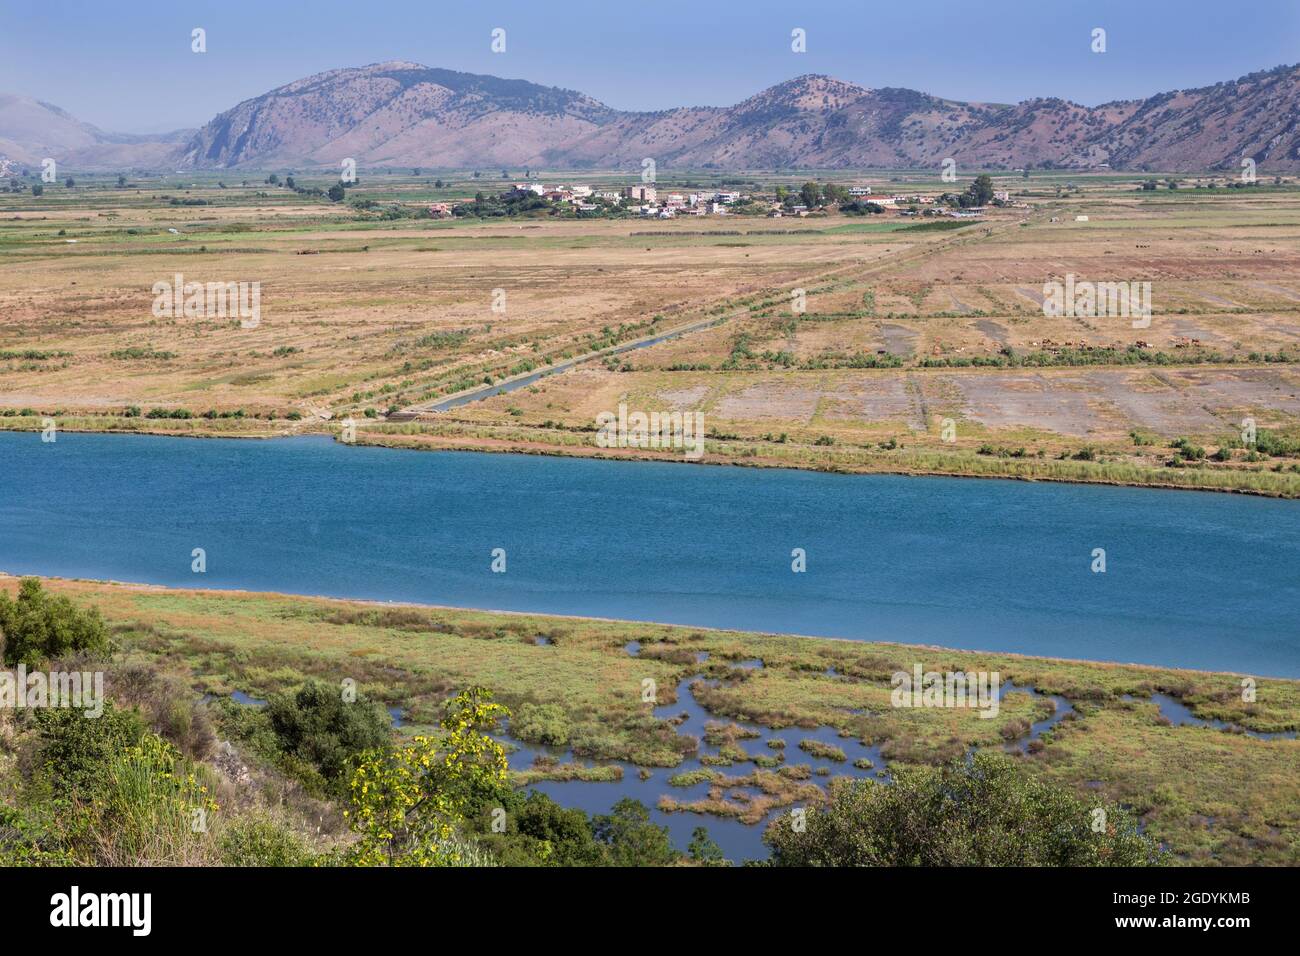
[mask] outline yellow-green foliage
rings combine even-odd
[[[473,688],[456,696],[442,722],[442,737],[416,736],[408,746],[392,751],[374,751],[359,764],[350,781],[348,818],[359,839],[347,850],[346,859],[356,865],[447,866],[464,864],[463,844],[453,838],[474,797],[495,786],[505,787],[507,766],[504,748],[487,734],[510,712],[492,701],[490,692],[482,688]]]

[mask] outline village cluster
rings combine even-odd
[[[812,204],[801,202],[797,190],[784,199],[727,190],[703,190],[695,192],[664,191],[653,184],[638,184],[615,189],[597,189],[584,185],[568,184],[548,186],[538,182],[514,182],[503,196],[516,199],[534,196],[569,208],[579,213],[595,213],[613,208],[646,218],[670,219],[680,216],[729,215],[742,206],[745,214],[779,218],[783,216],[805,216],[833,204],[822,202]],[[846,187],[846,202],[864,205],[870,204],[908,216],[921,214],[921,207],[928,207],[924,215],[944,215],[963,218],[977,216],[983,212],[982,208],[945,210],[936,207],[936,196],[881,193],[866,184]],[[454,213],[456,203],[436,202],[427,207],[434,218],[450,218]],[[1011,202],[1009,191],[994,192],[994,200],[999,204]]]

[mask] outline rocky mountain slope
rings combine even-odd
[[[681,108],[653,113],[620,112],[577,92],[396,62],[319,74],[245,102],[211,121],[189,144],[184,159],[197,165],[248,166],[299,163],[333,164],[351,155],[362,165],[614,167],[636,165],[648,155],[662,165],[729,168],[900,166],[936,166],[950,156],[963,166],[1086,166],[1108,163],[1115,167],[1184,170],[1237,167],[1245,154],[1266,168],[1300,170],[1300,67],[1281,68],[1196,90],[1179,91],[1089,108],[1058,99],[1036,99],[1013,105],[956,102],[905,89],[869,89],[824,76],[806,75],[778,84],[731,108]]]
[[[178,145],[166,138],[112,137],[50,106],[16,97],[0,97],[0,153],[27,162],[43,154],[105,168],[138,154],[162,163],[203,168],[264,168],[332,166],[352,157],[360,166],[638,168],[643,157],[653,157],[660,166],[722,168],[937,166],[950,156],[962,167],[1087,167],[1108,163],[1115,168],[1179,171],[1236,170],[1246,155],[1267,171],[1300,172],[1300,67],[1281,67],[1207,87],[1088,107],[1057,99],[1035,99],[1012,105],[950,101],[908,89],[869,89],[826,76],[806,75],[778,84],[732,107],[686,107],[651,113],[619,111],[575,91],[397,61],[321,73],[270,91],[226,110]]]

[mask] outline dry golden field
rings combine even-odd
[[[382,209],[416,209],[430,197],[417,183],[386,183],[356,190],[380,205],[371,212],[261,184],[97,183],[0,200],[0,409],[17,428],[52,414],[69,427],[266,433],[328,429],[348,414],[365,424],[358,439],[415,445],[600,454],[592,439],[594,417],[623,403],[642,411],[700,411],[711,438],[707,460],[858,470],[927,471],[1236,488],[1274,494],[1300,494],[1300,469],[1289,452],[1300,427],[1300,190],[1290,185],[1142,192],[1135,177],[1000,178],[1021,206],[990,210],[986,220],[939,229],[904,217],[687,217],[674,220],[519,219],[486,221],[383,218]],[[1126,317],[1045,317],[1043,284],[1069,274],[1080,280],[1151,282],[1152,320],[1139,329]],[[260,283],[260,321],[249,329],[235,316],[155,315],[153,286],[179,275],[187,282]],[[595,354],[575,367],[524,388],[440,412],[429,409],[444,397]],[[601,351],[708,320],[717,323],[617,356]],[[889,191],[938,193],[940,185],[897,176]],[[1274,439],[1258,450],[1240,438],[1246,418]]]

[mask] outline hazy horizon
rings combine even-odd
[[[769,86],[812,72],[871,87],[907,87],[954,100],[1013,103],[1036,97],[1057,97],[1088,105],[1207,85],[1299,60],[1300,14],[1285,0],[1261,0],[1249,19],[1230,16],[1207,3],[1152,0],[1138,10],[1116,0],[1041,5],[1023,0],[991,0],[976,11],[957,0],[938,0],[923,7],[866,10],[841,0],[796,6],[760,0],[734,12],[666,0],[643,17],[583,0],[568,0],[544,10],[513,1],[485,8],[441,10],[407,0],[394,0],[361,10],[330,0],[304,14],[292,9],[200,1],[183,10],[152,0],[120,12],[73,0],[42,21],[10,8],[0,40],[0,91],[35,97],[107,131],[139,134],[197,127],[239,102],[314,73],[398,59],[578,90],[620,110],[651,111],[682,106],[731,106]],[[1089,48],[1093,27],[1106,29],[1107,52],[1095,55]],[[207,53],[190,52],[190,30],[207,30]],[[806,30],[807,53],[791,52],[791,30]],[[491,30],[506,30],[506,52],[490,51]]]

